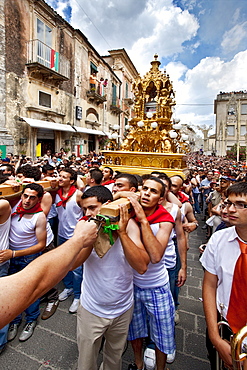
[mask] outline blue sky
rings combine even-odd
[[[217,94],[221,91],[237,91],[247,89],[247,75],[246,71],[247,59],[247,0],[89,0],[45,0],[75,28],[79,28],[101,55],[106,55],[110,49],[125,48],[139,72],[143,75],[149,70],[153,55],[157,53],[161,62],[161,67],[165,69],[173,82],[176,93],[176,100],[177,104],[174,115],[194,127],[214,125],[215,119],[213,112],[213,104]]]

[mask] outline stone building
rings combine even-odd
[[[125,126],[127,126],[129,120],[133,117],[134,113],[134,95],[132,91],[132,85],[135,80],[139,74],[128,55],[125,49],[120,49],[116,50],[109,50],[109,56],[103,56],[104,60],[109,64],[119,78],[122,83],[120,87],[119,95],[118,97],[116,91],[115,98],[113,95],[113,102],[112,100],[111,110],[117,114],[119,118],[120,134],[121,139],[126,133]],[[120,100],[119,96],[122,98]]]
[[[225,156],[227,151],[235,144],[240,147],[247,145],[247,91],[239,91],[237,92],[229,92],[231,93],[220,92],[214,102],[214,112],[216,115],[216,156]]]
[[[79,154],[86,153],[92,150],[99,151],[101,139],[106,138],[119,126],[126,115],[123,110],[121,90],[126,81],[121,79],[126,75],[117,73],[107,61],[108,57],[101,57],[80,30],[76,30],[65,20],[60,16],[43,0],[0,0],[0,37],[1,52],[0,59],[0,87],[3,98],[0,103],[0,148],[4,151],[30,155],[33,157],[45,154],[47,150],[58,151],[62,147]],[[125,52],[121,51],[125,59],[123,65],[127,64],[129,89],[131,80],[137,73],[135,68]]]

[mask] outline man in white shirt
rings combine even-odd
[[[45,191],[42,186],[38,184],[33,183],[26,185],[21,196],[21,201],[15,205],[12,211],[11,227],[10,230],[9,241],[10,249],[5,251],[4,256],[6,260],[11,259],[10,263],[9,274],[13,274],[21,270],[41,254],[42,250],[46,247],[47,231],[47,222],[46,217],[40,205],[41,200]],[[31,337],[35,328],[39,314],[39,298],[25,310],[26,316],[26,324],[19,338],[20,341],[25,341]],[[10,325],[8,335],[8,341],[13,340],[17,334],[18,328],[21,322],[21,315],[18,315],[12,322]]]
[[[228,188],[227,194],[228,198],[225,202],[227,204],[229,223],[234,226],[218,231],[212,235],[200,260],[205,270],[203,285],[203,300],[204,310],[208,331],[208,335],[211,345],[208,342],[209,357],[212,369],[215,368],[215,351],[212,346],[218,351],[219,355],[227,366],[232,366],[232,362],[230,344],[220,337],[217,321],[221,314],[224,320],[229,320],[229,309],[231,309],[231,302],[230,302],[234,272],[237,261],[241,254],[240,243],[247,244],[247,182],[241,182],[233,185]],[[247,314],[246,305],[241,306],[241,300],[239,300],[238,308],[236,310],[235,320],[238,326],[231,326],[234,333],[247,323]],[[244,272],[241,279],[247,287],[247,276]],[[246,290],[239,288],[239,293],[246,297]],[[245,360],[244,369],[247,369],[247,362]],[[244,312],[244,316],[241,316],[240,312]],[[230,326],[233,323],[229,322]]]
[[[134,220],[129,218],[126,206],[120,206],[120,214],[119,229],[116,234],[114,243],[105,255],[101,258],[98,256],[94,249],[90,248],[83,250],[78,258],[76,265],[80,264],[84,261],[84,278],[82,284],[82,292],[77,316],[78,320],[77,325],[77,337],[79,353],[78,366],[78,370],[95,370],[97,367],[97,358],[103,336],[105,337],[104,354],[101,369],[114,370],[121,370],[122,366],[122,362],[121,358],[126,340],[133,309],[133,269],[135,269],[141,274],[145,273],[149,259],[148,255],[144,248],[140,239],[140,233],[139,228]],[[85,192],[82,197],[82,206],[85,216],[89,217],[94,216],[100,211],[101,205],[107,201],[112,200],[112,194],[108,189],[101,185],[92,187]]]

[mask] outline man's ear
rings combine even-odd
[[[159,201],[158,202],[159,205],[162,204],[163,200],[164,202],[164,197],[160,197]]]
[[[136,192],[136,188],[135,187],[131,187],[129,190],[129,191],[134,192]]]

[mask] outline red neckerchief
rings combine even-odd
[[[70,189],[68,193],[67,197],[63,197],[62,192],[63,194],[63,189],[61,186],[58,190],[57,193],[61,199],[62,200],[58,202],[56,206],[57,207],[61,206],[62,204],[63,208],[66,208],[66,203],[70,197],[72,197],[75,192],[76,192],[77,189],[73,184],[70,188]]]
[[[174,223],[174,220],[170,213],[161,205],[159,205],[155,212],[151,215],[146,217],[149,223],[149,224],[153,224],[163,222],[169,222]],[[138,223],[139,221],[137,217],[136,216],[135,219]]]
[[[116,180],[109,180],[101,184],[103,186],[108,185],[116,182],[114,181]]]
[[[20,221],[23,216],[23,215],[28,214],[35,214],[43,211],[40,205],[40,203],[38,203],[33,207],[27,210],[22,207],[22,202],[20,202],[20,203],[17,207],[15,211],[15,212],[12,213],[11,216],[19,215],[19,217],[18,221]]]
[[[84,220],[84,221],[88,221],[89,217],[88,216],[84,216],[80,218],[79,221]]]
[[[189,201],[189,196],[188,196],[182,192],[180,191],[178,191],[177,196],[177,197],[181,203],[184,203]]]

